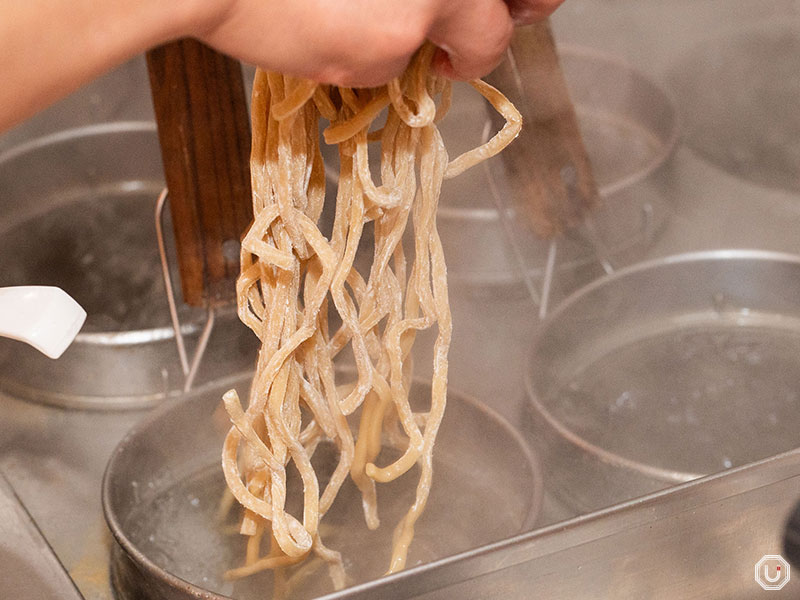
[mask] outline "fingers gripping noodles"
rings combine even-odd
[[[395,528],[389,573],[403,569],[416,522],[424,510],[432,479],[432,449],[446,403],[447,355],[451,332],[444,257],[435,222],[441,183],[498,152],[515,138],[521,126],[520,115],[501,93],[479,80],[471,83],[507,120],[505,127],[486,144],[450,161],[436,125],[448,109],[451,83],[429,71],[434,48],[427,44],[417,53],[403,76],[378,89],[335,88],[258,70],[252,97],[252,183],[255,220],[243,240],[237,293],[239,318],[261,339],[261,349],[246,411],[234,390],[225,394],[224,403],[233,424],[225,440],[222,461],[227,486],[244,510],[239,532],[249,537],[245,565],[227,573],[232,578],[289,566],[314,553],[328,563],[335,585],[344,586],[344,573],[339,553],[327,548],[320,536],[320,523],[348,475],[361,492],[366,523],[372,529],[379,526],[376,485],[402,476],[420,464],[415,501]],[[414,413],[409,403],[411,348],[417,331],[436,326],[430,410]],[[319,119],[326,119],[325,143],[339,145],[340,169],[333,228],[329,240],[317,229],[326,189],[318,129]],[[310,459],[322,440],[334,443],[339,461],[327,484],[321,488]],[[369,222],[375,231],[372,267],[366,279],[352,266],[362,233]],[[287,513],[287,467],[292,461],[303,482],[302,515]],[[375,464],[387,429],[405,446],[395,463]],[[334,358],[348,346],[355,360],[355,370],[346,374],[334,369]],[[380,185],[372,179],[367,145],[380,143]],[[413,256],[406,256],[401,242],[409,220],[413,229]],[[336,330],[329,329],[329,317],[334,309],[342,321]],[[374,121],[384,114],[386,123],[375,132]],[[269,549],[262,556],[262,540]]]

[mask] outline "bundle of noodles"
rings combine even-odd
[[[337,588],[345,584],[340,554],[323,546],[319,525],[349,475],[362,494],[365,519],[369,528],[379,527],[376,484],[400,478],[418,463],[420,467],[415,501],[395,529],[389,573],[403,569],[416,522],[424,510],[432,479],[432,451],[445,406],[451,324],[444,257],[435,222],[441,183],[498,152],[518,135],[522,118],[502,94],[480,80],[471,83],[507,120],[502,130],[486,144],[450,161],[435,123],[448,111],[450,83],[429,70],[434,48],[427,44],[417,53],[403,76],[378,89],[335,88],[262,71],[256,73],[252,102],[252,183],[255,220],[242,242],[241,273],[237,286],[239,317],[261,339],[261,349],[246,411],[233,390],[223,398],[233,426],[225,439],[222,464],[229,491],[245,509],[239,532],[249,537],[245,566],[227,572],[229,579],[293,564],[314,553],[327,562]],[[434,352],[430,410],[414,413],[409,403],[411,346],[417,331],[438,326]],[[340,167],[333,228],[329,240],[317,229],[325,195],[325,177],[318,132],[320,118],[330,122],[323,135],[327,144],[338,144]],[[322,440],[334,443],[338,453],[338,465],[322,490],[310,459]],[[366,279],[352,266],[366,223],[374,228],[373,263]],[[287,513],[287,466],[292,461],[303,482],[302,517]],[[406,445],[398,460],[383,466],[375,465],[387,427]],[[346,383],[334,368],[334,358],[347,348],[356,364]],[[368,156],[368,142],[380,143],[380,186],[373,181]],[[410,218],[413,225],[413,257],[406,258],[401,241]],[[336,332],[328,330],[332,308],[342,321]],[[385,114],[385,124],[374,132],[374,121]],[[270,551],[262,556],[262,540]]]

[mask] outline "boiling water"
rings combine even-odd
[[[731,324],[674,329],[624,344],[602,354],[571,376],[546,405],[552,415],[574,433],[601,448],[648,465],[700,475],[714,472],[767,457],[799,446],[800,384],[800,332],[762,327],[744,327]]]
[[[220,467],[215,463],[142,502],[124,524],[134,545],[159,567],[201,588],[241,599],[262,599],[270,597],[272,574],[265,572],[233,583],[223,579],[224,570],[242,565],[246,539],[235,531],[239,510],[236,506],[223,521],[217,515],[225,486]],[[418,523],[407,566],[412,567],[520,532],[531,508],[532,483],[529,465],[519,463],[514,486],[496,473],[475,473],[471,468],[475,461],[437,456],[434,462],[434,483],[425,512]],[[321,525],[322,540],[327,546],[342,553],[349,585],[377,578],[384,573],[389,564],[391,537],[394,526],[413,502],[418,473],[417,468],[393,483],[378,485],[378,501],[381,526],[375,531],[368,530],[363,520],[360,493],[348,479]],[[326,567],[321,561],[312,558],[307,565],[289,569],[290,574],[303,570],[302,578],[290,598],[311,598],[334,590]],[[334,455],[329,446],[322,445],[314,456],[322,487],[335,466]],[[290,472],[288,497],[297,499],[301,491],[297,475]],[[384,464],[400,454],[384,451],[378,462]],[[297,517],[302,514],[302,507],[289,505],[289,512]]]
[[[148,184],[130,190],[121,184],[100,189],[80,189],[74,198],[61,198],[59,204],[46,212],[16,223],[0,236],[0,254],[3,258],[4,267],[0,276],[0,286],[25,285],[50,285],[61,287],[76,299],[88,312],[84,332],[125,331],[168,326],[170,322],[155,233],[154,216],[155,201],[160,189]]]

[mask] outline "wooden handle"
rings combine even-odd
[[[546,239],[582,223],[585,213],[597,203],[599,196],[589,160],[580,133],[576,115],[559,62],[549,22],[545,21],[516,29],[507,58],[488,79],[494,85],[503,91],[522,113],[523,127],[520,136],[501,155],[507,170],[514,205],[527,207],[534,233]]]
[[[239,241],[253,217],[249,169],[250,133],[245,92],[239,63],[194,40],[184,39],[153,49],[146,54],[177,249],[184,301],[193,305],[205,305],[231,300],[235,295],[235,280],[239,271]]]

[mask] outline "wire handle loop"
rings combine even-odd
[[[183,393],[187,393],[191,390],[207,347],[215,322],[215,308],[210,304],[206,321],[190,362],[188,355],[179,317],[173,282],[166,250],[166,246],[162,223],[165,204],[169,196],[166,186],[159,195],[155,209],[155,226],[160,260],[171,320],[182,372],[184,377]]]

